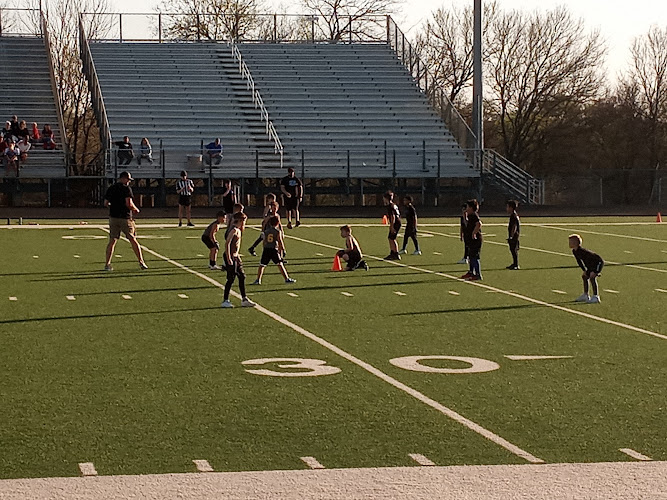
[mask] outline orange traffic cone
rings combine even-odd
[[[382,223],[383,225],[387,225],[388,223],[388,219],[387,215],[384,215],[382,219]]]
[[[662,223],[662,219],[661,214],[659,211],[657,214],[656,222],[658,223]]]
[[[342,271],[342,268],[339,256],[337,254],[334,258],[333,263],[331,269],[331,271]]]

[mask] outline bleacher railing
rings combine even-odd
[[[90,91],[93,110],[100,130],[100,138],[103,150],[109,150],[111,142],[111,136],[109,123],[100,85],[85,30],[82,13],[79,19],[79,40],[80,56],[82,61],[83,71],[88,81]]]
[[[482,155],[482,165],[483,173],[492,175],[495,181],[509,191],[522,202],[529,204],[540,205],[545,203],[545,185],[544,180],[537,179],[518,167],[508,160],[493,150],[485,150]]]
[[[10,8],[0,7],[0,36],[43,36],[43,26],[41,22],[41,11],[38,9],[16,8]]]
[[[284,149],[273,123],[269,117],[269,113],[266,107],[259,91],[255,86],[255,82],[249,69],[246,64],[238,47],[234,42],[230,42],[233,57],[238,64],[240,75],[247,81],[247,89],[251,91],[253,102],[255,109],[259,109],[262,121],[264,121],[266,126],[266,133],[269,139],[274,142],[274,153],[280,154],[280,166],[283,167],[284,159]]]

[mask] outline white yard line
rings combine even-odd
[[[311,469],[325,469],[325,467],[315,458],[311,456],[307,456],[299,458]]]
[[[567,292],[560,290],[556,289],[552,289],[554,290],[550,290],[554,293],[563,295],[567,295]]]
[[[18,298],[14,296],[10,296],[9,299],[9,301],[18,301]]]
[[[341,292],[341,295],[343,295],[347,297],[352,297],[355,296],[351,293],[347,292]]]
[[[650,242],[667,243],[667,240],[656,239],[652,238],[641,237],[611,233],[595,231],[576,229],[547,224],[535,224],[536,227],[542,227],[562,231],[571,232],[575,232],[577,231],[582,233],[606,236],[616,237],[620,238],[637,240]]]
[[[423,455],[421,454],[409,454],[410,457],[421,466],[435,466],[436,464],[432,461]]]
[[[130,300],[133,298],[129,295],[123,294],[122,297],[125,300]]]
[[[621,266],[650,271],[665,273],[667,273],[667,269],[661,269],[638,265],[632,264],[628,264],[607,260],[606,261],[607,264]],[[527,250],[566,257],[573,259],[573,255],[570,253],[557,252],[533,247],[521,246],[521,250]],[[460,237],[432,231],[428,231],[432,234],[450,238],[454,238],[458,239]],[[507,247],[507,244],[493,241],[486,241],[483,243],[487,244],[498,245]],[[541,224],[539,227],[543,227]]]
[[[192,460],[196,467],[198,472],[214,472],[214,470],[207,460],[204,460],[201,459],[197,460]]]
[[[79,468],[82,475],[83,476],[97,476],[98,474],[93,463],[92,462],[88,462],[86,463],[79,463]]]
[[[536,360],[543,360],[562,359],[566,359],[573,358],[573,356],[552,356],[530,355],[505,355],[504,357],[511,360],[515,361]]]
[[[396,291],[393,293],[399,296],[406,296],[407,294],[403,292],[397,291]]]
[[[636,460],[645,461],[652,461],[652,458],[649,457],[629,448],[623,448],[618,450]]]
[[[288,292],[287,295],[294,298],[298,298],[300,296],[297,294],[292,292]]]
[[[460,294],[459,292],[453,291],[448,291],[449,294],[455,296],[459,296]]]
[[[67,294],[66,299],[70,301],[75,301],[76,299],[76,297],[72,295],[68,295]]]
[[[378,261],[383,261],[397,266],[443,277],[487,290],[493,290],[508,296],[532,303],[586,318],[599,322],[615,326],[636,332],[641,333],[665,340],[667,340],[667,335],[662,334],[628,324],[612,320],[581,311],[561,306],[523,295],[515,292],[504,290],[484,284],[479,281],[466,281],[455,276],[440,272],[408,265],[395,261],[387,261],[382,258],[370,255],[365,255],[369,259],[374,259]],[[308,240],[290,235],[286,237],[314,245],[335,249],[336,247],[318,242]]]
[[[610,289],[604,289],[603,291],[614,294],[620,294],[620,292],[616,290]]]
[[[514,454],[532,463],[545,463],[542,460],[460,414],[390,376],[368,363],[336,346],[277,314],[257,304],[255,310],[260,312],[338,355],[368,372],[387,383],[427,405],[446,416]],[[144,251],[202,279],[219,288],[224,290],[224,285],[212,278],[190,268],[142,245]],[[315,242],[311,243],[329,248],[337,249],[338,248]],[[242,297],[232,289],[231,294],[238,299]]]
[[[178,294],[178,297],[182,299],[187,299],[190,297],[186,294]]]
[[[667,293],[667,290],[658,288],[655,289],[655,290],[662,293]]]

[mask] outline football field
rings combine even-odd
[[[463,254],[456,219],[420,219],[421,256],[412,255],[412,242],[400,263],[381,260],[388,253],[387,228],[377,220],[304,219],[302,227],[286,231],[287,269],[296,284],[285,284],[276,267],[269,264],[261,286],[251,286],[260,258],[248,255],[247,248],[259,233],[252,219],[243,236],[242,252],[250,297],[259,307],[241,308],[238,294],[232,297],[235,309],[220,309],[226,274],[208,269],[208,251],[199,239],[208,220],[196,220],[197,228],[179,228],[167,220],[138,220],[138,233],[149,269],[141,272],[127,240],[117,243],[112,272],[102,271],[107,235],[105,221],[53,221],[0,227],[0,364],[2,368],[0,434],[0,479],[79,476],[92,466],[98,475],[182,473],[200,470],[245,471],[383,467],[667,461],[667,226],[644,218],[522,218],[520,271],[505,270],[511,259],[506,242],[506,218],[484,218],[481,282],[459,280],[468,267],[456,263]],[[568,247],[567,236],[575,231],[583,237],[583,246],[600,254],[607,261],[599,281],[602,304],[574,303],[582,291],[580,271]],[[345,244],[337,227],[349,222],[370,266],[369,271],[331,272],[332,255]]]

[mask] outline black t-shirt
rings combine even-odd
[[[468,245],[475,244],[481,244],[482,240],[482,235],[481,231],[477,234],[475,239],[473,239],[472,235],[475,228],[477,224],[480,220],[479,216],[475,213],[467,215],[467,222],[464,231],[464,240]]]
[[[604,264],[603,259],[599,255],[580,246],[579,248],[572,250],[573,254],[582,270],[587,271],[594,271],[599,272]]]
[[[285,176],[281,181],[281,185],[285,187],[285,189],[292,197],[296,197],[298,194],[298,189],[302,184],[300,180],[296,177]]]
[[[133,150],[132,145],[130,142],[118,141],[114,143],[118,148],[119,154],[126,156],[133,154]]]
[[[520,230],[520,220],[517,213],[513,212],[510,216],[508,226],[508,237],[512,238],[517,239],[519,238]],[[514,236],[512,236],[513,234],[514,232]]]
[[[133,193],[130,187],[118,182],[109,187],[105,195],[105,199],[109,202],[109,217],[116,218],[122,218],[129,219],[131,216],[131,212],[126,203],[126,198],[133,198]]]
[[[236,202],[236,196],[233,187],[226,196],[223,196],[222,203],[223,208],[225,212],[229,214],[233,213],[234,206]]]
[[[413,205],[408,205],[406,208],[406,222],[407,226],[412,226],[413,228],[416,224],[416,211]]]

